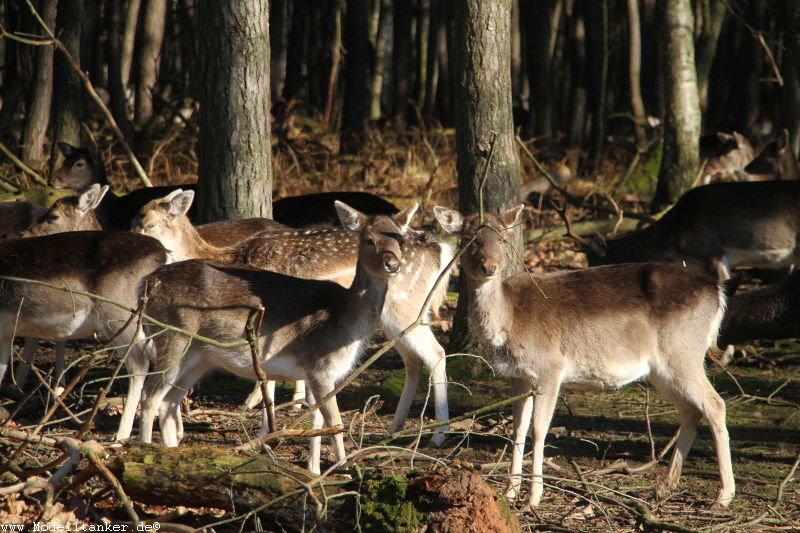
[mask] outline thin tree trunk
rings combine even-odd
[[[586,4],[587,21],[588,55],[591,80],[592,136],[593,168],[598,169],[604,144],[607,121],[606,103],[607,99],[609,51],[608,42],[608,0],[603,0],[591,1]]]
[[[323,119],[327,128],[332,125],[334,105],[336,100],[335,95],[336,83],[338,76],[341,59],[342,39],[342,14],[343,0],[331,0],[329,18],[324,19],[331,22],[329,39],[326,43],[329,49],[329,56],[330,60],[326,67],[325,71],[327,75],[324,84],[324,112]]]
[[[287,43],[289,27],[289,9],[288,0],[270,0],[270,23],[271,27],[270,38],[271,55],[270,76],[271,94],[277,99],[282,93],[286,75],[287,63]]]
[[[307,57],[309,21],[309,11],[308,0],[293,0],[291,25],[288,37],[286,75],[283,90],[283,99],[287,101],[302,95],[304,72]]]
[[[416,31],[416,48],[415,99],[417,109],[421,109],[424,105],[426,92],[426,82],[430,66],[428,62],[429,57],[428,52],[429,38],[431,23],[431,0],[418,0],[417,22]]]
[[[783,21],[778,27],[783,26],[783,37],[784,53],[781,64],[781,71],[784,82],[781,92],[782,105],[779,120],[780,125],[789,131],[789,149],[796,155],[800,146],[800,11],[800,5],[794,2],[786,2],[784,6]]]
[[[531,97],[529,101],[530,112],[532,117],[531,124],[535,135],[545,137],[551,137],[553,133],[553,118],[552,77],[551,72],[553,44],[558,25],[556,13],[560,16],[559,4],[560,0],[538,0],[529,4],[521,5],[521,16],[530,29],[527,38],[528,74],[531,90]]]
[[[252,217],[270,217],[272,184],[270,130],[268,0],[248,0],[237,2],[199,2],[199,18],[203,32],[200,48],[202,58],[199,154],[198,217],[204,222]]]
[[[80,145],[80,130],[83,117],[82,81],[72,69],[63,55],[59,54],[55,58],[54,84],[55,104],[55,114],[54,119],[55,127],[54,140],[76,145]],[[60,40],[76,60],[80,59],[81,31],[84,4],[82,0],[61,0],[58,7],[57,26]],[[61,153],[57,150],[53,150],[51,168],[57,168],[61,160]]]
[[[645,112],[641,92],[640,72],[641,68],[641,26],[640,22],[638,0],[627,0],[629,31],[629,87],[631,98],[631,105],[637,146],[642,147],[646,143]]]
[[[391,0],[377,0],[378,21],[374,44],[374,60],[371,80],[370,81],[370,120],[378,120],[382,115],[381,109],[384,81],[384,77],[386,69],[386,46],[388,39],[388,32],[391,9]]]
[[[158,77],[162,45],[164,40],[167,6],[167,0],[147,0],[143,20],[141,35],[141,41],[138,51],[138,74],[135,110],[135,121],[137,125],[144,126],[151,118],[153,114],[153,92],[156,87]]]
[[[133,59],[134,47],[137,30],[141,0],[129,0],[126,15],[120,67],[123,87],[127,89],[129,82]]]
[[[345,67],[345,90],[340,145],[343,153],[354,153],[358,151],[363,138],[368,109],[365,103],[369,101],[369,93],[368,84],[369,78],[368,37],[368,9],[367,0],[347,0],[344,37],[344,44],[346,52]]]
[[[457,3],[455,8],[454,63],[454,76],[460,81],[454,85],[454,98],[459,104],[456,108],[456,125],[457,165],[459,189],[459,208],[464,213],[474,213],[480,209],[480,184],[489,155],[492,131],[496,134],[494,152],[488,167],[482,195],[484,211],[496,213],[517,204],[520,181],[520,170],[515,148],[512,109],[510,55],[511,49],[510,40],[511,0],[466,0]],[[450,345],[450,352],[474,348],[467,324],[468,297],[462,275],[459,300]],[[516,254],[521,252],[521,232],[517,231],[510,241],[513,250],[509,250],[508,274],[522,269]]]
[[[108,67],[109,89],[112,114],[124,136],[130,140],[133,135],[133,130],[128,113],[127,104],[127,99],[124,86],[122,82],[121,62],[122,12],[122,2],[113,1],[108,3]]]
[[[702,29],[697,43],[696,58],[697,82],[698,86],[700,107],[704,115],[708,107],[708,95],[709,75],[715,56],[720,33],[724,22],[727,11],[726,0],[699,0],[699,6],[703,14]]]
[[[410,0],[394,0],[393,9],[394,32],[393,45],[393,70],[392,81],[394,86],[393,101],[393,114],[399,124],[404,124],[410,115],[408,101],[410,97],[413,80],[412,47],[412,5]]]
[[[700,112],[694,55],[693,18],[690,0],[671,0],[659,2],[659,16],[663,33],[662,75],[664,82],[665,106],[663,153],[656,192],[651,208],[656,213],[676,201],[687,190],[692,186],[697,175],[699,162]]]
[[[38,168],[44,156],[43,146],[46,132],[49,124],[51,104],[53,89],[53,70],[54,46],[40,46],[37,50],[37,60],[35,80],[31,101],[25,119],[22,153],[24,162],[33,167]],[[55,28],[58,0],[44,0],[41,9],[42,19],[49,28]]]
[[[584,17],[584,0],[576,0],[573,9],[573,18],[571,40],[572,79],[572,108],[569,131],[570,144],[574,146],[582,146],[585,136],[588,98],[588,92],[586,80],[587,49],[586,38],[586,31]]]

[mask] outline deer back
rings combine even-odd
[[[17,236],[24,230],[29,227],[44,215],[48,210],[47,208],[27,201],[15,201],[13,202],[0,202],[0,238],[12,238]]]

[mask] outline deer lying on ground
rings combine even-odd
[[[777,138],[768,143],[756,158],[746,166],[745,171],[755,179],[766,180],[800,180],[800,167],[796,155],[789,144],[788,130],[784,129]]]
[[[90,337],[96,333],[110,339],[118,346],[136,343],[125,361],[131,378],[125,405],[116,438],[123,439],[129,437],[149,362],[142,332],[131,323],[124,327],[132,313],[118,307],[70,291],[83,291],[98,295],[132,308],[138,305],[138,289],[141,279],[166,262],[166,252],[159,242],[151,238],[126,232],[104,232],[88,231],[0,241],[0,275],[36,280],[59,286],[67,285],[70,290],[60,290],[30,283],[0,279],[0,381],[7,370],[13,337],[20,336],[51,339],[57,341]],[[117,351],[124,354],[125,347]]]
[[[275,200],[273,204],[273,218],[279,223],[293,227],[304,227],[319,224],[337,224],[338,220],[334,206],[334,200],[342,201],[367,214],[394,214],[399,211],[393,204],[373,194],[362,192],[329,192],[304,195]],[[51,186],[81,191],[94,184],[108,185],[105,165],[93,144],[86,148],[77,147],[58,141],[57,146],[65,157],[61,167],[51,177]],[[98,209],[97,216],[105,229],[128,229],[132,220],[142,207],[150,201],[167,195],[179,188],[186,190],[195,190],[195,184],[186,184],[178,186],[164,186],[139,189],[120,197],[110,192]],[[187,214],[191,219],[194,215],[194,208]]]
[[[800,233],[800,181],[769,181],[757,182],[714,183],[688,190],[663,217],[648,227],[621,237],[606,240],[595,233],[591,240],[579,239],[584,248],[590,266],[617,263],[655,261],[683,262],[687,265],[723,280],[728,279],[732,268],[746,266],[772,269],[795,265],[800,257],[797,238]]]
[[[263,320],[258,335],[262,367],[268,377],[307,381],[311,399],[319,400],[332,391],[335,384],[351,370],[364,343],[378,327],[389,280],[401,270],[403,235],[417,206],[390,217],[378,216],[369,218],[344,204],[337,202],[343,229],[358,235],[359,249],[355,277],[349,290],[333,282],[295,278],[277,273],[198,260],[185,261],[164,266],[146,279],[152,289],[146,309],[147,314],[159,320],[223,342],[233,342],[245,339],[245,327],[252,313],[263,306]],[[140,435],[144,442],[151,442],[153,420],[158,410],[163,442],[168,446],[177,446],[177,423],[180,401],[196,381],[212,368],[222,368],[251,380],[255,377],[249,346],[221,350],[172,331],[165,331],[155,337],[156,355],[155,372],[147,379],[142,404]],[[323,418],[327,426],[340,426],[342,422],[334,396],[313,413],[312,427],[319,428]],[[308,469],[319,474],[320,437],[312,439]],[[338,461],[345,459],[343,439],[340,432],[332,439]],[[157,328],[147,327],[148,333],[155,334]]]
[[[164,199],[153,201],[142,209],[135,222],[133,230],[156,238],[170,251],[172,260],[203,259],[264,269],[302,278],[330,280],[346,287],[350,286],[355,276],[358,253],[358,240],[344,228],[296,231],[270,235],[258,235],[236,246],[221,248],[209,244],[195,230],[186,216],[193,199],[192,191],[175,191]],[[405,223],[403,235],[405,242],[401,273],[389,280],[388,291],[379,326],[388,337],[395,336],[416,319],[439,274],[452,259],[452,248],[426,233],[413,230]],[[444,351],[427,324],[421,324],[394,345],[405,363],[406,379],[390,431],[397,431],[404,423],[418,387],[422,362],[429,369],[432,381],[436,421],[448,420],[447,383]],[[430,309],[438,310],[445,294],[446,279],[431,302]],[[432,444],[438,446],[443,443],[447,427],[443,426],[433,435]],[[296,391],[295,400],[303,397],[301,389]]]
[[[714,345],[727,299],[717,282],[677,265],[658,263],[617,265],[545,275],[523,273],[504,280],[499,277],[505,265],[504,239],[508,229],[520,223],[521,205],[498,216],[486,214],[487,227],[481,224],[476,214],[466,217],[455,211],[437,206],[433,212],[445,231],[474,240],[462,258],[462,271],[468,282],[471,328],[484,343],[497,371],[511,378],[512,395],[536,390],[531,436],[533,442],[532,477],[529,505],[539,505],[543,490],[542,472],[544,443],[561,386],[619,387],[644,378],[678,409],[681,421],[680,432],[665,481],[656,489],[660,497],[678,485],[683,462],[695,437],[698,420],[704,415],[709,421],[716,448],[721,484],[716,503],[727,507],[735,493],[725,416],[725,403],[710,384],[704,369],[705,352]],[[513,450],[508,498],[514,498],[520,493],[523,450],[534,402],[532,396],[513,404]]]
[[[722,324],[718,345],[722,347],[754,340],[776,340],[800,337],[800,272],[795,271],[781,282],[748,292],[738,292],[729,298],[725,317]]]

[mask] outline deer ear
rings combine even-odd
[[[525,207],[523,203],[517,206],[506,211],[500,215],[502,221],[506,228],[511,228],[517,225],[521,220],[521,216]]]
[[[76,148],[69,144],[61,141],[57,141],[57,147],[64,157],[69,157],[74,152]]]
[[[357,210],[338,200],[336,200],[334,204],[342,227],[352,232],[360,232],[365,227],[367,218],[364,214]]]
[[[79,196],[78,206],[84,213],[96,209],[109,189],[107,185],[101,187],[99,184],[94,184]]]
[[[391,217],[400,228],[401,232],[405,232],[418,209],[418,204],[414,202],[414,204],[396,214]]]
[[[456,234],[461,232],[463,228],[464,222],[463,216],[457,211],[441,206],[435,206],[433,210],[434,212],[434,216],[446,233],[451,234]]]
[[[168,201],[168,214],[174,217],[183,216],[187,214],[192,204],[194,197],[194,191],[189,190],[185,191],[179,189],[164,198]]]

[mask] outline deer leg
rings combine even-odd
[[[54,375],[56,379],[56,386],[54,389],[55,394],[60,396],[65,388],[65,352],[66,346],[64,341],[60,341],[55,343],[56,360],[54,370]],[[26,342],[26,349],[27,347],[27,340]]]
[[[533,410],[533,397],[531,396],[515,401],[512,407],[513,419],[513,441],[512,458],[509,483],[505,494],[508,499],[512,501],[516,499],[520,492],[524,448]],[[526,379],[513,378],[511,382],[511,395],[516,396],[531,390],[531,383]]]
[[[318,475],[321,473],[320,468],[321,444],[321,437],[317,436],[311,438],[309,444],[309,457],[307,469],[311,472]],[[323,417],[319,409],[314,409],[311,414],[311,429],[320,429],[323,424]],[[308,389],[306,398],[309,405],[313,405],[317,402],[312,391]]]
[[[714,441],[720,477],[721,487],[714,503],[719,506],[727,507],[735,495],[735,481],[731,461],[729,436],[726,424],[726,404],[703,374],[703,386],[705,390],[705,397],[701,408],[708,421]]]
[[[22,361],[19,362],[14,370],[13,379],[18,388],[22,388],[27,380],[27,376],[29,372],[33,358],[38,347],[38,339],[34,337],[26,337],[23,352]]]
[[[166,447],[177,447],[183,436],[182,414],[180,409],[182,400],[209,369],[207,365],[201,360],[197,364],[185,366],[174,381],[166,387],[166,392],[158,406],[159,423],[162,441]]]
[[[127,394],[118,430],[116,435],[115,440],[123,440],[129,438],[132,432],[134,420],[139,403],[142,396],[142,392],[149,367],[149,359],[143,345],[140,342],[139,345],[134,347],[128,355],[125,365],[130,376]],[[139,342],[137,338],[130,342]],[[124,349],[119,351],[124,353]]]
[[[344,427],[342,421],[335,396],[320,404],[319,410],[324,420],[325,425],[329,427]],[[334,389],[334,384],[333,380],[313,378],[307,379],[310,390],[316,400],[323,398]],[[346,457],[342,432],[339,432],[331,437],[331,442],[334,449],[337,461],[343,461]]]
[[[543,491],[543,466],[545,438],[551,422],[558,396],[559,383],[552,383],[542,384],[535,402],[531,434],[533,445],[531,489],[529,497],[529,506],[536,507],[540,502]]]
[[[418,326],[398,342],[395,346],[402,357],[406,367],[406,379],[399,403],[389,431],[392,433],[399,430],[404,424],[418,387],[420,376],[420,361],[429,369],[433,392],[436,422],[442,422],[449,419],[449,411],[447,393],[446,354],[443,348],[438,342],[428,326]],[[429,443],[436,447],[441,446],[444,442],[449,426],[442,426],[437,428]]]

